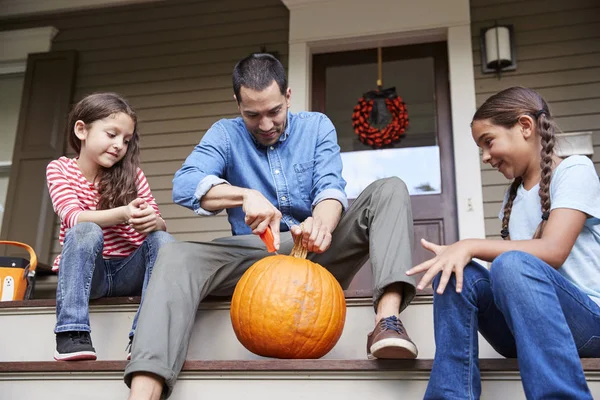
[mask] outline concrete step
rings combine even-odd
[[[272,400],[278,399],[295,400],[352,400],[377,399],[381,400],[422,399],[427,383],[432,364],[431,360],[404,361],[330,360],[234,360],[230,361],[187,361],[171,399],[180,400],[217,398],[221,399]],[[97,361],[91,362],[56,363],[52,362],[0,363],[0,399],[54,400],[85,400],[126,399],[128,391],[122,380],[125,361]],[[525,400],[515,360],[497,359],[482,359],[480,363],[482,374],[482,398],[492,400]],[[600,362],[596,359],[582,361],[594,398],[600,398]]]
[[[349,299],[346,325],[341,339],[330,353],[320,360],[278,360],[261,358],[245,350],[237,340],[231,327],[228,301],[214,300],[203,302],[199,308],[187,361],[172,399],[177,400],[201,398],[225,398],[304,400],[325,399],[330,400],[399,399],[421,399],[426,388],[435,349],[433,344],[432,296],[418,296],[401,317],[420,350],[419,360],[366,360],[365,345],[366,335],[372,328],[374,316],[370,299]],[[55,309],[53,300],[35,300],[27,302],[0,303],[0,399],[65,400],[127,399],[128,390],[122,381],[127,333],[139,302],[138,298],[106,298],[92,303],[91,309],[92,336],[100,360],[92,362],[51,362],[55,343],[52,331],[55,321]],[[516,361],[502,358],[480,337],[483,399],[525,399]],[[595,398],[600,398],[600,359],[582,360],[590,388]]]
[[[52,361],[55,347],[55,336],[53,332],[55,321],[55,309],[53,300],[33,300],[33,301],[11,304],[0,304],[0,361]],[[228,301],[210,301],[201,303],[197,316],[188,354],[188,360],[258,360],[263,358],[250,353],[238,342],[231,325]],[[90,315],[93,343],[98,355],[98,360],[123,360],[126,356],[125,349],[128,342],[128,334],[139,299],[131,298],[106,298],[94,302],[90,307]],[[340,340],[331,352],[324,359],[357,360],[366,360],[366,336],[373,329],[374,317],[371,299],[348,299],[346,324]],[[419,359],[433,359],[435,350],[433,331],[432,296],[417,296],[413,303],[400,315],[409,333],[419,348]],[[480,337],[480,357],[485,358],[496,358],[501,357]]]

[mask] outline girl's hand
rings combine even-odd
[[[411,275],[426,271],[416,288],[421,290],[430,284],[434,277],[442,270],[442,275],[437,290],[437,294],[443,294],[449,280],[454,271],[456,278],[456,290],[458,294],[462,291],[463,279],[463,270],[473,257],[467,241],[460,241],[448,246],[442,246],[429,242],[421,238],[421,243],[424,248],[436,254],[435,257],[420,264],[407,271],[407,275]]]
[[[319,218],[309,217],[302,223],[302,227],[295,225],[291,227],[291,232],[294,238],[302,235],[302,244],[309,252],[322,253],[329,249],[332,241],[332,235]]]
[[[127,224],[131,224],[131,221],[134,215],[140,208],[145,202],[144,200],[140,198],[136,198],[128,204],[129,205],[124,206],[125,219],[125,223]]]
[[[135,207],[128,222],[137,232],[146,234],[154,231],[158,229],[158,217],[154,209],[147,204],[144,200],[139,198],[132,201],[127,207]]]

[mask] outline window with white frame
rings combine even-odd
[[[59,30],[51,26],[15,30],[0,31],[0,47],[2,51],[0,55],[0,110],[0,230],[2,224],[12,161],[25,73],[28,54],[50,51],[52,40]]]

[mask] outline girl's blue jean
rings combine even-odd
[[[430,379],[424,399],[479,399],[481,388],[478,358],[478,330],[497,352],[506,357],[517,358],[525,393],[528,399],[592,399],[580,361],[580,357],[600,357],[600,307],[556,270],[541,260],[527,253],[511,251],[497,257],[489,270],[473,262],[465,267],[462,293],[456,293],[454,274],[442,295],[434,294],[434,317],[436,352]],[[434,290],[439,285],[440,274],[433,282]]]
[[[142,245],[127,257],[108,259],[102,258],[103,242],[103,230],[96,224],[89,222],[83,222],[77,224],[66,233],[59,267],[56,306],[57,321],[54,333],[69,331],[91,331],[89,320],[89,300],[104,297],[142,295],[141,303],[135,315],[129,337],[134,335],[137,324],[139,310],[143,304],[145,290],[148,284],[159,249],[163,244],[176,240],[165,231],[156,231],[148,234]]]

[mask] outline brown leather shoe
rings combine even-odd
[[[369,359],[413,359],[417,357],[418,353],[417,347],[408,335],[401,321],[395,316],[391,316],[380,320],[373,331],[368,335],[367,346],[367,355]]]

